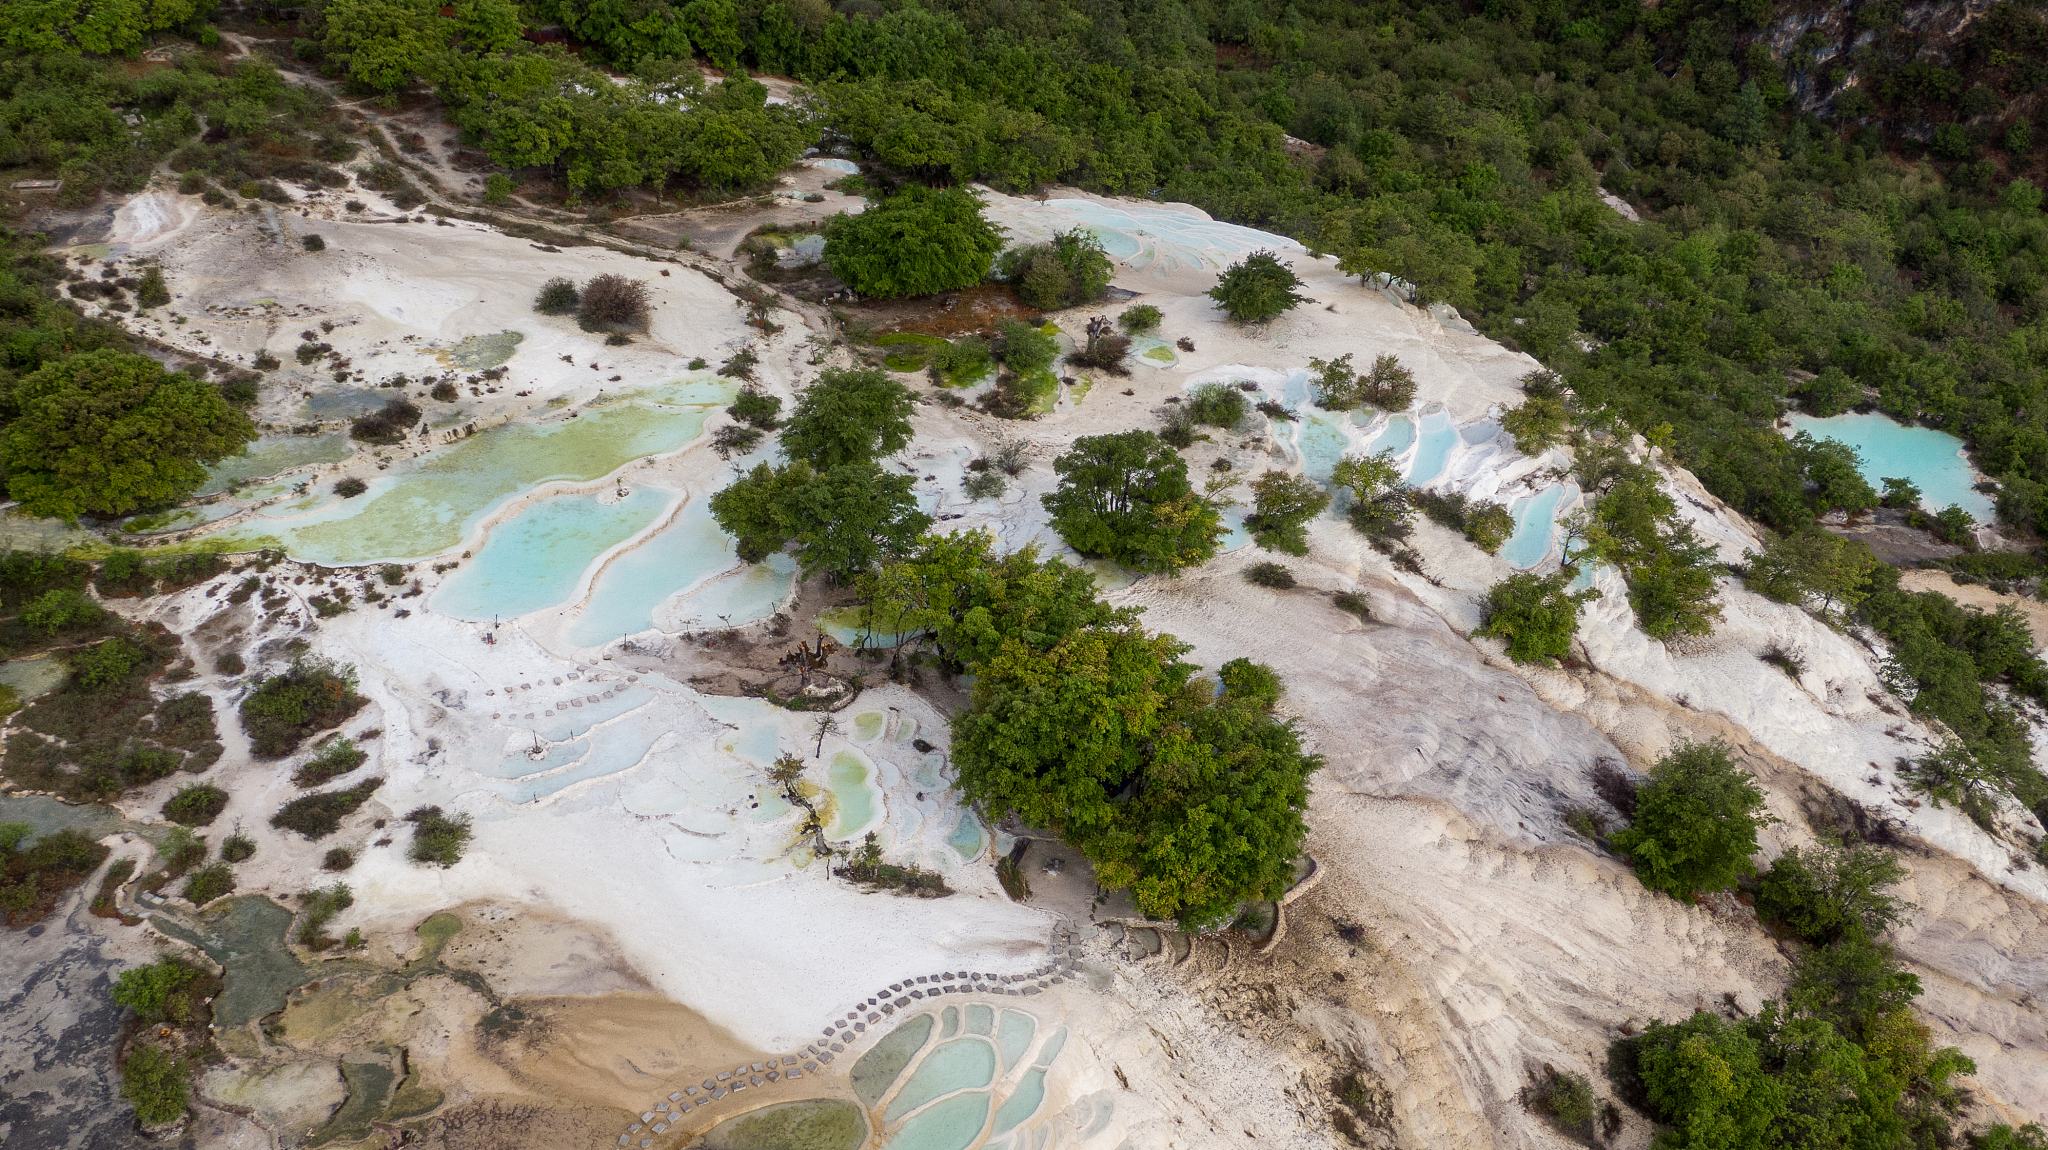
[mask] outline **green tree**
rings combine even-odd
[[[1840,510],[1854,514],[1879,505],[1878,495],[1861,473],[1861,457],[1852,447],[1832,439],[1816,439],[1803,431],[1793,436],[1793,453],[1810,488],[1815,511],[1819,513]]]
[[[1185,461],[1151,431],[1134,432],[1079,438],[1054,464],[1061,481],[1056,491],[1041,497],[1055,529],[1070,546],[1083,555],[1103,557],[1139,571],[1169,573],[1213,558],[1223,529],[1218,510],[1190,486]]]
[[[1653,766],[1648,783],[1638,790],[1636,807],[1629,825],[1609,839],[1614,848],[1629,856],[1643,885],[1688,900],[1700,892],[1724,889],[1749,869],[1749,860],[1757,850],[1757,830],[1768,821],[1763,795],[1748,772],[1735,763],[1726,744],[1715,742],[1681,745]]]
[[[1137,611],[1103,604],[1091,574],[1056,558],[1040,559],[1035,545],[998,556],[993,535],[985,530],[924,537],[915,549],[861,578],[862,627],[875,634],[900,636],[899,651],[929,644],[949,665],[964,668],[993,658],[1003,642],[1014,640],[1043,651],[1083,629],[1123,627],[1135,622]]]
[[[1353,354],[1347,353],[1332,361],[1312,357],[1309,361],[1314,402],[1319,406],[1332,411],[1348,410],[1358,405],[1361,378],[1352,365]]]
[[[152,963],[122,971],[110,992],[115,1002],[134,1011],[142,1022],[152,1024],[167,1021],[182,1023],[190,1018],[191,1007],[183,990],[198,977],[198,969],[169,957]]]
[[[91,598],[76,590],[59,588],[50,590],[23,608],[19,617],[25,626],[53,635],[62,630],[96,624],[105,613]]]
[[[1904,880],[1906,873],[1895,855],[1881,848],[1858,842],[1823,841],[1809,848],[1792,847],[1778,857],[1758,881],[1757,908],[1761,915],[1783,922],[1804,940],[1823,946],[1854,932],[1873,938],[1904,919],[1913,905],[1883,890]]]
[[[155,1046],[140,1044],[133,1048],[122,1068],[122,1094],[134,1108],[138,1119],[145,1125],[161,1125],[184,1117],[189,1103],[189,1087],[185,1063]]]
[[[755,563],[793,542],[806,578],[825,571],[845,582],[885,557],[907,551],[933,520],[918,509],[911,487],[915,477],[890,474],[871,462],[848,463],[819,472],[801,460],[776,468],[762,464],[711,497],[710,510],[722,529],[736,537],[741,559]]]
[[[1053,336],[1026,323],[1005,319],[1000,324],[1001,341],[997,355],[1005,366],[1016,375],[1030,377],[1045,374],[1058,357],[1058,343]]]
[[[961,189],[932,190],[914,185],[871,205],[860,214],[835,216],[826,226],[824,260],[839,279],[864,296],[886,298],[926,295],[982,282],[1001,243],[1002,230],[984,218],[980,200]]]
[[[1113,265],[1095,234],[1078,227],[1056,234],[1051,243],[1021,247],[1004,252],[999,264],[1000,277],[1016,284],[1026,303],[1041,310],[1056,310],[1095,301],[1103,297],[1113,273]]]
[[[343,63],[351,79],[368,87],[388,93],[411,85],[427,71],[440,46],[439,9],[429,0],[328,0],[321,12],[324,29],[323,43],[329,56]]]
[[[19,413],[0,435],[0,463],[4,463],[10,495],[32,514],[76,520],[80,515],[116,516],[182,499],[207,479],[206,465],[218,462],[255,438],[254,424],[211,387],[187,375],[168,373],[154,359],[108,350],[81,353],[45,366],[15,383],[12,400]]]
[[[1257,251],[1227,268],[1207,294],[1221,306],[1232,320],[1240,322],[1266,322],[1311,299],[1295,290],[1305,286],[1273,251]]]
[[[1800,605],[1817,596],[1820,600],[1820,609],[1825,615],[1839,608],[1844,613],[1853,613],[1870,594],[1870,579],[1879,563],[1863,542],[1841,538],[1814,525],[1796,532],[1770,538],[1763,552],[1746,552],[1747,569],[1742,578],[1747,587],[1775,601]]]
[[[1481,501],[1471,506],[1467,512],[1464,531],[1467,538],[1487,554],[1495,554],[1514,533],[1515,523],[1512,515],[1505,506],[1493,502]]]
[[[1198,925],[1217,923],[1246,898],[1274,898],[1286,888],[1305,834],[1306,781],[1321,760],[1301,752],[1294,728],[1271,715],[1280,684],[1270,669],[1238,659],[1224,666],[1222,698],[1191,680],[1193,668],[1178,661],[1186,645],[1132,626],[1080,632],[1045,650],[1010,638],[977,671],[972,706],[956,720],[953,749],[964,794],[989,818],[1015,811],[1028,825],[1052,827],[1096,861],[1098,879],[1109,886],[1130,888],[1144,913]]]
[[[0,8],[0,44],[32,53],[62,53],[75,50],[100,55],[135,52],[144,45],[147,34],[182,24],[193,17],[196,7],[194,0],[39,0]]]
[[[873,463],[849,463],[819,473],[808,482],[787,491],[784,511],[805,577],[826,571],[843,583],[887,556],[906,552],[934,521],[920,510],[911,489],[916,477],[889,473]]]
[[[781,438],[784,449],[791,460],[800,460],[821,471],[847,464],[865,463],[894,454],[907,445],[911,437],[910,418],[914,411],[913,393],[879,369],[828,369],[799,396]]]
[[[1306,524],[1328,507],[1332,496],[1312,481],[1282,472],[1270,471],[1261,475],[1252,485],[1254,497],[1253,510],[1246,516],[1245,523],[1259,547],[1295,555],[1307,555]]]
[[[1509,657],[1519,663],[1550,663],[1567,656],[1578,625],[1578,616],[1583,603],[1599,596],[1591,589],[1574,593],[1567,588],[1577,573],[1568,569],[1544,577],[1525,572],[1513,574],[1491,587],[1481,605],[1483,622],[1477,633],[1505,640]]]
[[[1571,430],[1570,414],[1563,397],[1550,395],[1528,395],[1522,404],[1502,414],[1501,426],[1514,438],[1517,450],[1526,455],[1534,456],[1564,441]]]

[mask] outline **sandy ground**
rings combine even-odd
[[[1471,632],[1477,594],[1509,568],[1426,522],[1415,535],[1429,578],[1398,572],[1335,517],[1316,525],[1291,593],[1252,588],[1239,572],[1264,555],[1245,548],[1178,579],[1120,580],[1113,597],[1190,642],[1205,667],[1245,654],[1275,664],[1288,682],[1286,706],[1330,765],[1315,783],[1310,840],[1324,877],[1286,911],[1289,929],[1263,954],[1235,935],[1196,940],[1184,962],[1132,959],[1109,931],[1085,937],[1085,976],[1032,1001],[1075,1033],[1049,1101],[1068,1143],[1093,1149],[1331,1144],[1336,1079],[1357,1070],[1389,1098],[1384,1144],[1530,1148],[1560,1144],[1514,1097],[1544,1063],[1593,1075],[1620,1028],[1701,1008],[1748,1012],[1782,992],[1786,957],[1732,898],[1685,906],[1645,893],[1620,863],[1568,829],[1564,809],[1600,806],[1585,772],[1603,759],[1639,770],[1682,739],[1726,737],[1760,773],[1778,817],[1766,855],[1811,837],[1805,804],[1829,788],[1862,804],[1925,848],[1908,860],[1921,915],[1897,940],[1929,987],[1921,1007],[1936,1036],[1979,1059],[1973,1085],[1990,1115],[2048,1115],[2042,872],[2014,862],[2033,818],[2008,808],[2003,841],[1901,789],[1895,765],[1934,741],[1877,680],[1880,650],[1725,582],[1722,626],[1710,640],[1668,647],[1640,633],[1611,574],[1587,616],[1576,669],[1516,668]],[[850,710],[887,716],[876,730],[817,733],[810,717],[692,690],[690,640],[676,633],[586,650],[567,639],[576,601],[500,627],[368,609],[313,623],[307,584],[276,617],[226,611],[202,586],[144,609],[194,641],[201,666],[230,646],[273,668],[292,635],[360,669],[370,705],[346,730],[382,729],[367,768],[388,782],[335,840],[365,851],[349,879],[359,899],[333,929],[364,928],[372,962],[401,963],[425,913],[463,905],[474,932],[448,954],[549,1019],[516,1059],[459,1038],[487,1005],[459,985],[435,990],[405,1033],[437,1075],[464,1085],[446,1145],[491,1129],[615,1133],[622,1115],[723,1059],[793,1049],[880,984],[937,970],[1021,971],[1043,963],[1054,914],[1004,898],[982,853],[949,861],[942,841],[958,814],[943,786],[944,714],[903,687],[873,688]],[[427,370],[437,348],[502,329],[526,332],[500,393],[463,399],[464,419],[545,419],[547,402],[671,376],[677,359],[758,345],[764,387],[783,395],[842,353],[818,347],[824,317],[799,307],[777,315],[788,331],[763,342],[718,284],[695,269],[588,248],[549,253],[475,225],[354,223],[329,201],[270,216],[192,212],[176,196],[117,216],[115,255],[162,254],[186,325],[162,324],[162,338],[230,356],[287,350],[309,323],[369,375]],[[1173,364],[1068,387],[1050,415],[1017,424],[928,402],[900,464],[946,527],[988,526],[1009,546],[1048,541],[1038,496],[1054,484],[1050,461],[1073,437],[1156,424],[1167,399],[1206,379],[1250,379],[1271,395],[1312,356],[1397,354],[1418,376],[1419,403],[1471,428],[1519,399],[1514,381],[1534,363],[1265,236],[1179,244],[1160,215],[1115,281],[1166,313],[1161,335],[1195,341]],[[762,793],[768,751],[803,754],[819,788],[842,753],[866,767],[891,857],[944,868],[959,894],[929,903],[861,893],[827,877]],[[235,796],[226,816],[259,838],[242,887],[282,895],[319,882],[318,850],[267,828],[294,763],[257,763],[231,723],[217,780]],[[526,308],[542,279],[622,269],[660,292],[653,330],[620,350]],[[1294,262],[1315,301],[1260,329],[1230,326],[1203,293],[1243,244],[1272,243]],[[478,837],[462,864],[443,872],[406,863],[402,828],[373,826],[425,802],[473,815]],[[1544,467],[1479,429],[1456,450],[1441,485],[1485,496],[1532,489]],[[1189,451],[1195,470],[1229,458],[1234,478],[1302,466],[1288,427],[1249,425]],[[1194,214],[1057,193],[1041,201],[991,196],[991,214],[1019,239],[1041,238],[1106,209]],[[972,503],[957,490],[963,463],[1005,441],[1024,444],[1029,465],[999,502]],[[1758,545],[1753,530],[1679,472],[1671,488],[1726,559]],[[729,473],[702,445],[626,469],[631,478],[704,494]],[[592,728],[648,738],[585,779],[532,764],[592,738]],[[261,415],[282,424],[316,378],[291,365]],[[1799,648],[1809,668],[1797,683],[1756,658],[1774,640]],[[599,700],[606,718],[525,720],[572,695]],[[197,681],[227,715],[247,683],[208,675]],[[1367,597],[1369,623],[1328,605],[1339,589]],[[308,1070],[287,1097],[321,1098],[333,1080]],[[140,792],[125,809],[151,819],[167,793]],[[1619,1145],[1645,1145],[1649,1127],[1633,1117]],[[331,246],[309,256],[294,238],[311,228]],[[1070,333],[1086,320],[1090,308],[1054,317]],[[339,469],[375,474],[372,452]]]

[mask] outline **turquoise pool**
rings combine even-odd
[[[691,596],[683,615],[695,617],[697,627],[737,625],[770,616],[794,586],[795,560],[780,552],[765,562],[732,572],[739,564],[732,538],[719,529],[709,510],[709,498],[692,496],[672,522],[639,545],[613,559],[596,580],[583,613],[570,629],[570,640],[580,646],[596,646],[654,627],[654,612],[673,595],[732,570]]]
[[[1934,512],[1956,504],[1982,524],[1994,519],[1993,498],[1971,488],[1979,477],[1963,453],[1962,440],[1931,428],[1904,426],[1880,414],[1847,414],[1823,418],[1794,414],[1787,418],[1795,432],[1805,432],[1818,439],[1834,439],[1855,449],[1862,458],[1861,474],[1876,488],[1884,477],[1904,477],[1915,483],[1922,493],[1924,507]]]
[[[1544,561],[1552,551],[1556,535],[1556,514],[1567,493],[1566,485],[1554,484],[1533,496],[1514,500],[1509,506],[1516,523],[1516,531],[1499,551],[1499,557],[1519,569],[1532,568]]]
[[[584,573],[603,553],[649,527],[674,500],[674,492],[652,487],[638,487],[624,499],[607,506],[591,494],[564,494],[536,500],[512,519],[490,529],[485,544],[472,561],[465,563],[434,593],[429,605],[438,613],[471,620],[509,619],[563,603],[572,597]]]
[[[1419,441],[1414,461],[1405,480],[1409,486],[1423,487],[1441,477],[1446,468],[1453,449],[1462,442],[1462,437],[1446,412],[1438,411],[1422,416],[1419,428]]]

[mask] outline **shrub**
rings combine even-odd
[[[333,488],[334,492],[343,499],[352,498],[367,491],[368,485],[363,479],[351,476],[338,481]]]
[[[1542,1075],[1523,1091],[1524,1104],[1531,1110],[1550,1117],[1567,1133],[1589,1144],[1593,1142],[1598,1106],[1590,1081],[1583,1075],[1559,1072],[1546,1064]]]
[[[187,880],[183,893],[185,898],[196,906],[202,906],[233,891],[235,886],[231,868],[226,862],[217,862],[193,872]]]
[[[161,1125],[182,1118],[188,1108],[189,1092],[185,1064],[155,1046],[137,1044],[122,1066],[122,1094],[134,1108],[138,1120],[147,1126]]]
[[[591,330],[642,326],[647,321],[650,305],[647,287],[644,283],[608,273],[595,277],[584,285],[577,306],[578,321]]]
[[[546,315],[565,315],[576,311],[579,303],[579,294],[573,282],[565,277],[554,277],[544,283],[534,303],[535,310]]]
[[[439,806],[422,806],[408,813],[405,820],[414,824],[415,830],[409,857],[415,863],[446,868],[457,864],[472,835],[471,816],[465,813],[447,817]]]
[[[383,778],[373,777],[343,791],[319,793],[300,797],[283,805],[271,820],[271,825],[280,829],[296,831],[311,840],[317,840],[338,831],[342,819],[365,803],[384,782]]]
[[[296,786],[313,787],[353,771],[366,761],[368,755],[347,738],[340,738],[326,745],[296,771],[291,779]]]
[[[1465,537],[1490,555],[1497,554],[1500,548],[1514,533],[1515,524],[1512,516],[1504,505],[1487,500],[1468,505],[1465,517],[1464,530]]]
[[[151,264],[144,272],[136,292],[138,305],[145,308],[164,306],[172,301],[160,267]]]
[[[105,613],[90,597],[76,590],[61,588],[48,591],[23,608],[19,617],[20,622],[27,627],[52,635],[60,631],[94,625],[100,621]]]
[[[999,499],[1006,491],[1007,485],[1004,476],[992,470],[985,470],[968,474],[963,484],[963,491],[971,499],[978,501]]]
[[[1240,389],[1226,383],[1208,383],[1198,387],[1185,405],[1191,419],[1197,423],[1228,429],[1242,422],[1250,408],[1250,402]]]
[[[295,358],[303,366],[308,366],[333,351],[331,345],[324,342],[309,341],[299,344],[294,351]]]
[[[1268,561],[1252,564],[1242,573],[1246,581],[1258,586],[1280,590],[1290,589],[1298,585],[1290,570],[1282,564]]]
[[[1698,892],[1724,889],[1749,868],[1749,860],[1757,849],[1756,832],[1770,818],[1764,811],[1764,796],[1748,772],[1735,763],[1726,744],[1712,743],[1681,745],[1653,766],[1648,782],[1639,788],[1630,825],[1611,837],[1613,848],[1629,856],[1641,881],[1648,887],[1688,901]]]
[[[505,173],[493,173],[486,178],[484,200],[487,204],[498,205],[508,202],[514,187],[513,181]]]
[[[329,849],[323,857],[322,865],[323,869],[332,872],[339,872],[348,870],[353,866],[355,859],[355,853],[347,847],[335,847]]]
[[[1571,639],[1575,637],[1581,605],[1599,594],[1591,589],[1573,594],[1567,588],[1575,573],[1562,571],[1546,577],[1527,573],[1514,574],[1491,587],[1482,603],[1483,624],[1478,633],[1505,640],[1509,657],[1518,663],[1553,662],[1569,654]]]
[[[258,757],[275,758],[291,753],[307,735],[339,725],[368,702],[354,691],[355,682],[353,668],[319,660],[301,660],[284,674],[264,677],[240,706],[241,721]]]
[[[1000,326],[1000,342],[995,354],[1009,370],[1021,376],[1037,375],[1049,369],[1058,357],[1058,345],[1054,337],[1028,324],[1012,320],[1004,320]]]
[[[1356,400],[1360,403],[1389,411],[1404,411],[1413,403],[1417,390],[1417,384],[1411,371],[1401,364],[1396,356],[1385,354],[1376,357],[1371,369],[1356,380]]]
[[[1095,234],[1078,227],[1056,235],[1051,243],[1017,248],[1003,253],[997,271],[998,276],[1017,285],[1020,297],[1029,305],[1040,310],[1057,310],[1090,302],[1102,298],[1114,269]]]
[[[458,389],[452,381],[444,380],[435,385],[430,392],[431,397],[439,402],[450,403],[455,402],[459,397]]]
[[[760,429],[735,423],[718,428],[713,434],[712,446],[722,459],[729,459],[736,454],[744,455],[752,452],[763,440],[764,434]]]
[[[733,402],[726,410],[732,417],[754,428],[764,431],[772,430],[778,426],[778,418],[781,408],[781,398],[762,393],[751,387],[742,389]]]
[[[1339,609],[1354,615],[1363,620],[1370,621],[1372,617],[1369,602],[1361,595],[1355,592],[1337,592],[1332,595],[1332,604]]]
[[[225,808],[230,796],[220,788],[207,783],[182,788],[167,801],[163,809],[165,817],[176,823],[192,826],[209,825]]]
[[[316,233],[310,233],[302,237],[302,245],[305,251],[310,253],[324,251],[326,244],[323,237]]]
[[[238,830],[223,841],[220,850],[220,857],[227,863],[240,863],[254,856],[257,849],[255,841]]]
[[[198,978],[200,972],[196,967],[173,958],[163,958],[156,962],[122,971],[109,993],[116,1003],[134,1011],[140,1021],[149,1024],[165,1022],[183,1023],[191,1019],[193,1008],[186,988]]]
[[[421,419],[422,412],[418,406],[404,398],[394,398],[387,401],[383,408],[376,412],[359,416],[352,420],[350,433],[353,438],[374,444],[390,445],[401,442],[416,422]]]
[[[914,402],[910,390],[877,369],[828,369],[800,395],[783,434],[783,448],[792,460],[800,460],[821,471],[848,464],[859,464],[892,455],[909,443]]]
[[[1873,938],[1905,918],[1912,904],[1882,891],[1907,877],[1896,857],[1882,848],[1862,843],[1822,842],[1809,848],[1791,847],[1758,880],[1756,907],[1760,915],[1783,923],[1802,939],[1823,947],[1853,933]]]
[[[318,888],[301,892],[299,897],[303,908],[303,916],[297,938],[299,943],[317,951],[333,946],[335,941],[324,934],[324,926],[342,911],[353,905],[352,890],[344,883],[337,882],[330,888]]]
[[[1118,325],[1128,332],[1139,333],[1155,330],[1164,318],[1160,310],[1155,306],[1147,304],[1139,304],[1126,309],[1118,318]]]
[[[1331,496],[1319,486],[1306,478],[1269,470],[1252,484],[1254,496],[1253,510],[1245,517],[1245,524],[1260,547],[1299,556],[1307,554],[1306,524],[1328,507]]]
[[[1304,285],[1282,261],[1272,251],[1257,251],[1228,268],[1219,278],[1218,282],[1207,294],[1222,306],[1231,319],[1241,322],[1266,322],[1309,299],[1294,290]]]
[[[969,386],[986,375],[994,360],[994,352],[989,342],[975,335],[958,337],[942,348],[934,349],[930,366],[934,382],[944,386]]]
[[[120,683],[144,660],[145,652],[139,647],[121,638],[112,638],[70,655],[71,673],[79,684],[90,689],[105,689]]]
[[[1129,374],[1122,362],[1129,352],[1132,341],[1127,337],[1110,331],[1106,322],[1091,322],[1086,342],[1069,357],[1068,361],[1121,375]]]

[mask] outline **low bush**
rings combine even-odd
[[[439,806],[422,806],[408,813],[405,820],[415,825],[414,836],[408,857],[415,863],[446,868],[457,864],[472,835],[471,818],[468,814],[446,815]]]
[[[356,810],[371,797],[384,781],[381,777],[372,777],[346,790],[306,795],[284,804],[271,819],[271,825],[280,829],[296,831],[310,840],[318,840],[339,830],[342,819]]]
[[[344,883],[337,882],[331,887],[308,890],[299,894],[303,915],[297,937],[298,942],[316,951],[324,950],[335,945],[336,941],[324,933],[325,925],[342,911],[353,905],[352,890]]]
[[[120,638],[112,638],[70,655],[71,672],[76,682],[88,689],[105,689],[121,684],[145,659],[145,652],[139,647]]]
[[[713,433],[712,446],[722,459],[729,459],[736,455],[749,454],[759,446],[765,437],[761,429],[743,424],[731,424],[719,428]]]
[[[1185,408],[1194,422],[1226,429],[1234,427],[1245,419],[1251,403],[1240,389],[1225,383],[1208,383],[1198,387],[1186,403]]]
[[[555,315],[565,315],[576,311],[579,303],[579,294],[573,282],[566,278],[555,276],[544,283],[534,303],[534,309],[542,314]]]
[[[579,323],[590,330],[607,330],[622,327],[636,327],[644,325],[648,317],[650,304],[646,284],[608,273],[595,277],[583,286],[576,307]]]
[[[401,442],[422,416],[422,411],[417,405],[404,398],[394,398],[387,401],[381,410],[356,417],[351,421],[350,437],[373,444],[389,445]]]
[[[111,852],[81,832],[70,827],[42,836],[33,847],[22,847],[35,831],[25,823],[0,823],[0,911],[9,925],[26,926],[45,916],[64,892],[84,881]]]
[[[301,659],[285,673],[263,678],[240,706],[241,721],[258,757],[277,758],[291,753],[308,735],[340,725],[368,702],[355,692],[354,668],[321,660]]]
[[[185,1114],[189,1104],[189,1087],[185,1063],[157,1047],[145,1044],[134,1047],[121,1067],[121,1094],[133,1106],[138,1120],[145,1126],[160,1125],[178,1120]]]
[[[257,846],[254,840],[238,830],[223,841],[220,850],[220,858],[229,863],[239,863],[251,858],[256,852]]]
[[[1545,1064],[1542,1074],[1522,1092],[1523,1104],[1530,1110],[1550,1118],[1566,1133],[1589,1145],[1595,1142],[1595,1126],[1600,1107],[1589,1080],[1583,1075],[1559,1071]]]
[[[459,395],[457,387],[452,381],[442,380],[436,384],[430,391],[430,396],[437,401],[447,403],[457,402]]]
[[[1337,592],[1332,595],[1332,605],[1367,622],[1373,619],[1369,603],[1363,596],[1355,592]]]
[[[753,428],[768,432],[776,428],[782,404],[781,398],[760,392],[752,387],[746,387],[741,390],[732,403],[726,410],[733,418]]]
[[[134,1011],[138,1019],[145,1024],[173,1023],[182,1024],[192,1019],[194,1008],[189,988],[201,976],[198,968],[174,958],[164,958],[155,962],[123,971],[115,981],[110,993],[117,1004]]]
[[[352,867],[355,861],[355,854],[350,848],[336,847],[328,850],[323,857],[322,869],[332,872],[346,871]]]
[[[1554,662],[1567,656],[1577,629],[1579,613],[1584,603],[1599,594],[1591,589],[1574,593],[1567,589],[1576,573],[1562,570],[1547,577],[1519,572],[1492,586],[1481,603],[1483,624],[1477,633],[1505,640],[1509,657],[1517,663]]]
[[[241,654],[230,651],[218,654],[214,660],[214,668],[217,673],[229,676],[236,676],[245,672],[247,668],[246,662]]]
[[[1159,308],[1148,304],[1139,304],[1126,309],[1118,318],[1118,325],[1128,332],[1139,333],[1155,330],[1161,322],[1163,317]]]
[[[979,501],[999,499],[1006,492],[1007,484],[1003,475],[993,469],[970,473],[964,480],[963,491],[969,498]]]
[[[324,251],[327,247],[323,237],[315,232],[302,237],[302,245],[305,251],[311,253]]]
[[[324,746],[311,758],[294,772],[292,779],[294,784],[303,788],[316,786],[355,770],[367,760],[367,754],[347,738],[340,738]]]
[[[1278,471],[1267,471],[1253,483],[1254,503],[1244,522],[1259,547],[1298,556],[1308,554],[1306,524],[1328,507],[1332,497],[1321,486],[1305,478]]]
[[[363,479],[351,476],[338,481],[333,488],[334,493],[344,499],[351,498],[362,494],[368,490],[368,484]]]
[[[174,822],[190,826],[208,826],[225,808],[230,796],[219,787],[207,783],[182,788],[167,801],[163,809],[164,816]]]
[[[235,886],[231,868],[226,862],[218,862],[202,868],[192,873],[188,879],[183,893],[185,898],[196,906],[202,906],[233,891]]]
[[[847,864],[834,869],[834,874],[875,890],[890,890],[902,895],[923,898],[944,897],[954,893],[940,874],[913,866],[899,866],[882,862],[880,846],[876,835],[871,831]]]
[[[1288,567],[1276,562],[1261,562],[1253,564],[1246,568],[1243,574],[1246,581],[1258,586],[1281,590],[1293,588],[1298,584]]]

